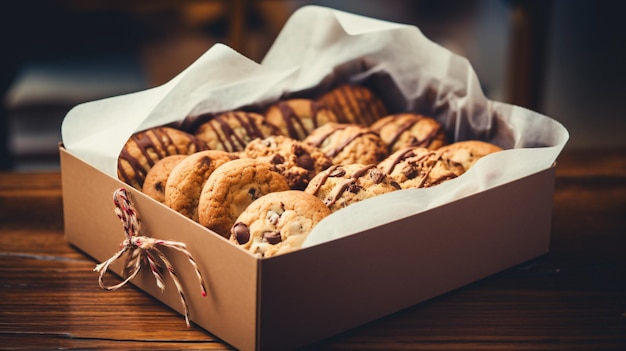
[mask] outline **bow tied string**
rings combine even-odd
[[[98,281],[101,288],[107,290],[115,290],[125,285],[135,277],[145,264],[149,267],[158,287],[163,291],[165,288],[163,272],[168,273],[177,288],[184,310],[186,326],[190,327],[188,307],[181,283],[170,261],[159,248],[164,247],[176,250],[186,255],[190,263],[194,268],[200,284],[202,296],[206,296],[205,284],[196,261],[187,249],[185,243],[158,239],[145,236],[140,236],[141,224],[138,213],[130,201],[129,194],[124,187],[115,191],[113,195],[113,201],[115,205],[115,213],[122,223],[126,238],[121,245],[121,249],[109,259],[97,265],[93,270],[100,273]],[[125,280],[115,285],[104,285],[104,275],[110,265],[125,254],[127,254],[124,270]]]

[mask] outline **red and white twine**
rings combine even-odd
[[[176,250],[186,255],[189,261],[194,268],[200,284],[202,296],[206,296],[205,284],[195,260],[187,249],[185,243],[156,239],[138,235],[141,229],[141,222],[125,188],[120,188],[113,193],[113,201],[116,207],[115,212],[122,223],[126,238],[121,245],[122,249],[106,261],[97,265],[93,270],[100,273],[99,282],[100,287],[106,290],[115,290],[125,285],[137,275],[142,267],[147,264],[156,280],[156,284],[163,292],[165,288],[162,263],[165,267],[165,271],[169,274],[176,286],[184,309],[186,325],[190,327],[188,307],[181,283],[171,263],[158,247],[165,247]],[[115,285],[108,286],[104,284],[104,275],[110,265],[126,253],[128,253],[125,266],[127,278],[123,281]]]

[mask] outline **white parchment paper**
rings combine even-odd
[[[276,100],[291,93],[319,90],[337,80],[356,82],[374,86],[393,112],[410,111],[426,114],[437,119],[455,140],[479,139],[497,144],[507,150],[484,157],[464,175],[432,188],[397,191],[352,205],[329,216],[316,226],[304,245],[309,246],[368,229],[540,171],[552,165],[570,137],[567,130],[555,120],[526,109],[489,100],[485,98],[475,73],[467,60],[430,41],[416,27],[383,21],[316,6],[306,6],[293,13],[260,65],[224,45],[216,44],[191,65],[168,83],[146,91],[81,104],[69,111],[61,127],[64,148],[84,161],[112,176],[117,178],[117,158],[125,143],[133,133],[154,126],[183,121],[186,117],[206,112],[218,112]]]

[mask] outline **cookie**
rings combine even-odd
[[[329,91],[321,96],[317,101],[321,104],[331,109],[337,117],[339,123],[353,123],[368,126],[380,118],[388,114],[387,109],[383,101],[379,98],[369,89],[363,86],[352,84],[343,84]]]
[[[142,192],[163,204],[165,201],[165,189],[167,180],[173,168],[183,160],[188,155],[171,155],[173,156],[168,156],[158,161],[148,172],[142,186]]]
[[[357,164],[350,165],[335,165],[324,171],[316,175],[311,181],[304,191],[315,196],[322,200],[327,207],[333,212],[352,204],[372,197],[400,189],[400,185],[395,182],[374,164],[367,165]]]
[[[369,127],[375,131],[378,132],[383,141],[388,145],[390,154],[406,147],[417,146],[434,150],[446,144],[447,144],[445,132],[441,124],[432,118],[418,114],[410,113],[404,113],[386,116],[380,119]]]
[[[271,257],[300,249],[307,236],[316,224],[331,213],[328,207],[318,198],[305,192],[294,190],[276,192],[268,194],[252,202],[239,216],[230,230],[230,241],[246,250],[260,257]]]
[[[466,141],[460,141],[442,147],[438,150],[441,154],[442,159],[453,172],[458,176],[464,173],[481,158],[489,154],[503,150],[498,146],[490,143],[477,140],[468,140]]]
[[[137,189],[141,190],[146,176],[149,170],[160,160],[165,157],[173,155],[188,155],[208,148],[206,143],[198,139],[193,135],[173,128],[165,127],[157,127],[133,134],[125,144],[118,158],[118,167],[117,171],[119,179]]]
[[[219,150],[230,152],[239,152],[243,150],[248,142],[256,138],[264,138],[271,135],[276,135],[280,134],[279,129],[275,126],[266,121],[263,115],[257,113],[240,111],[231,111],[216,115],[199,126],[194,133],[197,138],[207,143],[210,149]]]
[[[205,184],[200,195],[198,207],[198,216],[200,224],[227,238],[230,234],[230,229],[237,218],[251,202],[271,192],[290,190],[287,180],[277,172],[273,168],[269,163],[247,158],[230,161],[220,166],[210,175]]]
[[[381,162],[378,166],[404,189],[413,188],[422,188],[434,186],[450,179],[458,177],[447,165],[441,158],[441,153],[423,147],[415,146],[411,146],[397,151]]]
[[[312,177],[318,173],[332,165],[332,160],[319,149],[303,142],[284,136],[271,136],[264,139],[256,139],[250,142],[240,156],[243,158],[250,158],[270,163],[274,166],[276,170],[286,178],[291,189],[302,190],[306,187]]]
[[[210,175],[220,166],[229,161],[238,158],[238,156],[224,151],[214,150],[206,150],[188,156],[177,165],[171,172],[167,180],[164,197],[164,204],[174,210],[195,221],[198,221],[198,204],[201,192],[205,183]]]
[[[304,141],[309,144],[322,150],[325,154],[331,158],[334,164],[351,164],[355,163],[368,164],[377,164],[388,156],[387,150],[387,146],[376,132],[366,127],[354,124],[327,123],[313,131]]]
[[[303,140],[313,130],[329,122],[336,122],[337,118],[331,109],[325,107],[314,100],[306,99],[290,99],[279,101],[271,105],[265,112],[265,116],[268,122],[280,128],[281,134],[297,140]]]

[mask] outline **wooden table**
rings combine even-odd
[[[311,346],[309,350],[357,349],[414,350],[421,349],[454,350],[626,350],[626,186],[626,150],[584,151],[565,151],[558,160],[554,201],[551,251],[547,255]],[[94,269],[95,262],[64,241],[60,176],[56,173],[0,173],[0,348],[5,349],[231,349],[228,345],[198,327],[186,328],[183,318],[166,306],[131,286],[112,292],[100,290]]]

